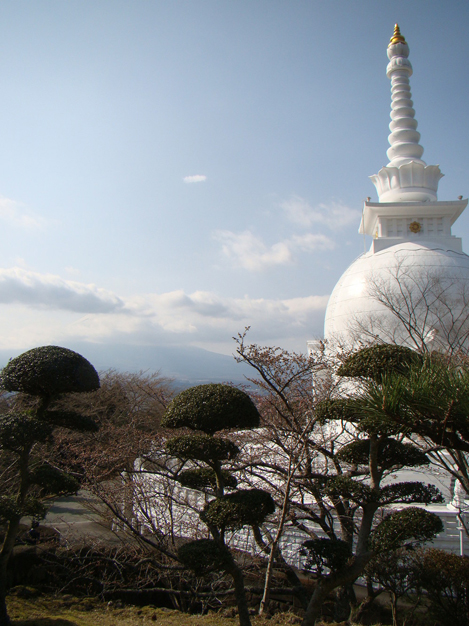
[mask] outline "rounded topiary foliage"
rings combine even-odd
[[[215,490],[217,486],[217,477],[215,471],[210,468],[195,468],[181,471],[178,475],[177,479],[181,485],[199,491]],[[236,477],[226,470],[222,470],[221,475],[224,488],[233,489],[237,486],[237,481]]]
[[[411,443],[402,442],[391,438],[385,438],[378,443],[378,466],[382,469],[389,469],[395,467],[413,467],[425,465],[429,463],[428,457],[419,449]],[[336,455],[339,460],[344,461],[353,465],[363,465],[368,466],[370,461],[370,440],[368,439],[354,441],[342,447]]]
[[[257,489],[250,490],[240,490],[213,500],[207,504],[200,516],[207,525],[221,529],[237,530],[246,525],[253,526],[257,526],[262,524],[267,516],[275,511],[275,504],[270,494],[263,490]]]
[[[76,494],[80,487],[79,481],[71,475],[56,468],[48,464],[44,464],[37,467],[30,472],[30,482],[40,487],[42,495],[67,495]]]
[[[217,571],[222,570],[231,563],[231,556],[227,548],[210,539],[201,539],[184,544],[178,548],[178,557],[181,562],[186,568],[191,570],[197,575],[204,575],[213,570]]]
[[[321,424],[331,420],[341,420],[349,422],[355,422],[360,418],[359,411],[359,406],[354,398],[339,398],[335,399],[329,399],[318,402],[315,408],[315,415]]]
[[[47,511],[47,507],[35,497],[27,496],[22,506],[18,504],[16,496],[8,495],[0,495],[0,520],[13,520],[19,516],[24,517],[29,517],[44,518]]]
[[[449,553],[445,550],[432,548],[425,551],[420,557],[418,564],[418,580],[427,593],[430,615],[438,620],[437,623],[443,626],[453,626],[457,624],[467,624],[469,613],[469,557]]]
[[[45,442],[51,436],[52,430],[51,426],[26,413],[17,414],[13,414],[0,415],[0,448],[19,453],[23,450],[29,448],[36,442]]]
[[[422,363],[422,356],[409,348],[390,344],[382,344],[362,349],[349,356],[339,368],[337,372],[340,376],[370,378],[378,382],[383,375],[394,372],[405,374],[411,365],[418,365]]]
[[[377,552],[385,551],[395,549],[407,544],[414,545],[419,545],[433,539],[438,534],[444,530],[443,524],[440,518],[436,515],[421,508],[413,507],[409,507],[389,514],[376,526],[371,535],[370,540],[370,547]]]
[[[8,391],[16,391],[38,396],[49,396],[57,394],[72,392],[90,392],[99,388],[99,377],[94,367],[82,356],[71,350],[55,346],[44,346],[30,350],[11,360],[3,370],[1,376],[1,387]]]
[[[335,572],[343,568],[352,555],[352,551],[350,546],[347,542],[338,539],[320,538],[319,539],[309,540],[303,543],[304,548],[308,551],[308,560],[306,564],[306,569],[313,570],[319,575],[323,574],[325,568],[328,568],[331,572]]]
[[[211,434],[224,429],[243,428],[254,428],[258,426],[260,417],[255,405],[247,394],[237,388],[221,384],[207,384],[193,387],[183,391],[174,398],[163,416],[162,425],[169,428],[180,428],[185,427]]]
[[[83,415],[74,411],[56,410],[47,410],[42,413],[41,419],[52,425],[82,432],[96,432],[99,428],[97,423],[90,417],[86,415]]]
[[[167,441],[166,446],[166,452],[171,455],[184,460],[198,460],[208,463],[212,463],[218,461],[233,459],[238,455],[239,449],[234,443],[228,440],[210,436],[194,434],[195,435],[183,435],[175,437]]]

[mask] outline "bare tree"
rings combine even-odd
[[[350,322],[349,329],[351,335],[357,343],[391,343],[408,346],[422,353],[438,350],[453,355],[467,353],[469,346],[469,286],[465,280],[445,276],[442,270],[428,271],[425,267],[419,268],[411,264],[407,257],[396,260],[396,264],[384,273],[371,273],[367,280],[367,297],[379,306],[377,311],[366,314],[355,315]]]

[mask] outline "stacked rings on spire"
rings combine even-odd
[[[409,79],[413,72],[411,63],[408,59],[409,48],[396,23],[387,51],[389,61],[386,72],[391,82],[391,122],[389,126],[391,132],[388,138],[390,148],[386,151],[390,162],[375,175],[370,177],[376,187],[380,202],[420,202],[435,201],[437,197],[438,182],[443,176],[438,166],[427,166],[422,157],[424,150],[420,143],[420,134],[417,130]]]
[[[411,93],[409,78],[412,74],[412,66],[408,58],[409,48],[406,42],[399,42],[388,46],[388,56],[390,60],[387,69],[387,75],[391,82],[391,92],[392,96],[391,107],[391,121],[390,126],[391,133],[388,138],[391,147],[387,150],[387,155],[390,160],[389,166],[397,166],[414,161],[426,165],[421,159],[424,149],[419,143],[421,134],[416,131],[417,126]]]

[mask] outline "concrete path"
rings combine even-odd
[[[122,539],[110,530],[110,524],[99,513],[96,509],[102,507],[98,499],[88,492],[81,491],[75,496],[68,496],[57,499],[49,508],[45,519],[41,521],[40,526],[54,528],[60,533],[61,539],[65,544],[82,543],[88,539],[109,543],[120,543]]]

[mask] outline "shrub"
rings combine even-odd
[[[370,542],[372,549],[378,552],[395,549],[405,544],[414,545],[418,545],[432,539],[444,529],[443,524],[439,517],[434,514],[417,507],[410,507],[394,512],[386,516],[375,528],[370,538]]]
[[[184,566],[192,571],[197,575],[202,576],[214,570],[223,570],[231,561],[231,556],[228,548],[211,539],[201,539],[183,544],[178,550],[178,557]]]
[[[82,356],[71,350],[55,346],[44,346],[30,350],[11,360],[3,370],[1,376],[1,386],[8,391],[23,392],[31,395],[46,396],[71,392],[86,392],[93,391],[99,388],[99,377],[94,367]]]
[[[352,555],[351,549],[348,543],[342,540],[325,538],[318,538],[320,539],[309,540],[303,543],[303,547],[307,549],[309,558],[306,564],[306,568],[312,570],[320,576],[323,575],[326,568],[332,572],[338,571],[344,567]]]
[[[209,463],[236,458],[239,452],[239,448],[232,442],[228,440],[204,435],[195,435],[183,435],[175,437],[167,441],[166,446],[167,453],[183,460],[189,459],[203,461]]]
[[[270,494],[265,491],[258,489],[240,490],[213,500],[207,504],[200,516],[202,520],[210,526],[220,529],[225,529],[236,530],[241,528],[245,525],[257,526],[262,524],[267,516],[275,511],[275,504]]]
[[[407,347],[388,344],[381,344],[359,350],[347,358],[339,368],[337,372],[339,376],[370,378],[378,382],[385,374],[394,372],[402,374],[406,373],[412,364],[422,364],[422,356]]]
[[[430,608],[432,614],[445,626],[452,626],[469,623],[469,558],[452,554],[443,550],[429,549],[424,552],[419,564],[420,583],[426,590],[431,603]]]
[[[162,425],[169,428],[180,428],[185,427],[194,430],[201,430],[209,435],[221,430],[239,428],[253,428],[259,425],[259,414],[254,404],[247,394],[236,388],[221,384],[207,384],[193,387],[183,391],[175,397],[168,407],[162,421]]]
[[[195,490],[204,491],[208,489],[215,490],[217,486],[217,477],[215,471],[210,468],[197,468],[181,471],[178,476],[178,481],[184,486]],[[225,469],[220,472],[224,488],[232,489],[236,487],[238,482],[235,476]]]
[[[316,406],[316,417],[320,423],[324,423],[330,420],[343,420],[349,422],[356,422],[359,417],[359,406],[356,400],[349,398],[343,399],[329,399],[318,402]]]
[[[429,461],[426,455],[413,444],[401,442],[395,439],[385,438],[379,442],[378,453],[378,466],[383,469],[388,469],[396,467],[414,467],[428,464]],[[357,440],[343,446],[336,455],[339,460],[352,464],[361,465],[369,465],[370,443],[370,439],[363,439]]]

